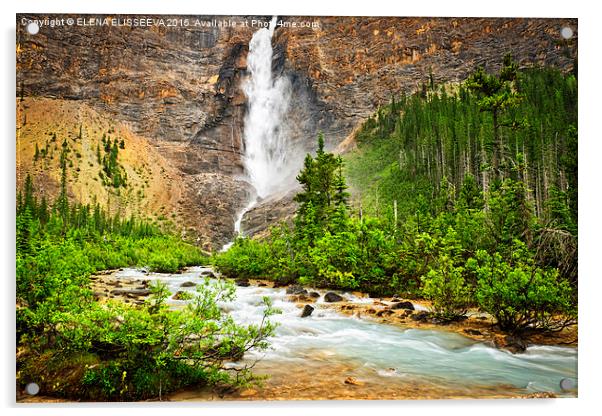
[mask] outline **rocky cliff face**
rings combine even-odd
[[[166,164],[165,170],[173,173],[164,183],[178,182],[178,199],[169,205],[181,225],[208,246],[217,247],[232,238],[234,219],[246,202],[250,189],[244,178],[242,155],[244,151],[243,132],[246,98],[241,88],[245,75],[249,40],[257,27],[182,27],[74,26],[42,27],[37,35],[29,35],[21,24],[24,19],[39,19],[46,16],[17,15],[17,98],[35,97],[81,104],[91,108],[102,118],[122,125],[134,135],[145,139]],[[511,52],[522,65],[544,64],[570,68],[576,53],[576,38],[563,42],[559,29],[569,25],[576,33],[577,21],[568,19],[452,19],[409,18],[283,17],[284,22],[314,21],[320,27],[308,28],[278,27],[274,39],[273,70],[290,79],[293,100],[287,120],[292,142],[298,144],[300,154],[312,149],[317,131],[323,131],[331,148],[349,136],[353,129],[379,106],[396,94],[414,91],[432,75],[435,82],[460,81],[479,64],[493,69],[504,53]],[[261,229],[274,219],[268,202],[245,221],[249,228]],[[268,21],[268,17],[185,16],[190,19],[229,21]],[[23,130],[18,139],[34,143],[40,134]],[[22,108],[23,116],[36,109]],[[38,100],[32,100],[30,106],[41,105]],[[280,200],[278,207],[291,206]],[[22,164],[21,174],[29,168]]]

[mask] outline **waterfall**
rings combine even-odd
[[[272,39],[278,18],[273,17],[268,28],[263,28],[254,33],[249,45],[249,51],[247,59],[247,66],[250,76],[243,85],[243,89],[248,101],[248,109],[244,122],[244,137],[245,147],[244,164],[247,175],[259,198],[264,198],[279,190],[290,175],[290,168],[287,164],[288,138],[287,131],[284,121],[290,101],[290,83],[286,77],[274,77],[272,70],[272,60],[273,54]]]
[[[241,234],[241,224],[244,214],[256,204],[258,199],[262,199],[285,188],[296,173],[295,167],[289,161],[292,150],[288,143],[288,134],[284,115],[288,112],[291,92],[289,79],[282,76],[274,77],[272,69],[272,59],[273,55],[272,40],[278,17],[273,16],[268,28],[262,28],[254,33],[250,42],[247,60],[248,77],[242,86],[248,103],[248,110],[244,120],[243,138],[245,146],[243,160],[246,175],[255,192],[246,206],[238,215],[235,225],[235,235]],[[228,243],[221,250],[227,250],[233,243]]]

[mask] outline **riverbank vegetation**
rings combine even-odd
[[[235,288],[226,282],[198,285],[196,297],[182,310],[172,310],[165,304],[170,292],[161,284],[151,286],[149,299],[140,307],[116,301],[99,302],[90,288],[89,275],[101,270],[136,266],[162,272],[176,272],[185,266],[203,264],[206,258],[196,246],[183,241],[169,230],[135,218],[124,219],[116,215],[112,217],[97,204],[93,206],[69,203],[66,186],[68,173],[65,146],[61,158],[62,177],[60,194],[53,203],[36,196],[31,178],[27,177],[24,187],[18,194],[16,223],[17,381],[23,388],[29,381],[39,384],[41,393],[81,400],[133,400],[161,398],[163,394],[191,384],[220,386],[245,385],[254,379],[248,366],[225,370],[223,362],[239,358],[250,349],[267,348],[266,340],[275,328],[266,320],[260,325],[240,326],[217,307],[217,302],[233,298]],[[265,318],[275,312],[266,299]]]
[[[454,87],[432,85],[411,96],[397,97],[366,121],[357,134],[358,150],[343,158],[325,151],[323,138],[319,136],[316,156],[308,155],[297,178],[303,189],[295,198],[299,206],[293,224],[282,224],[273,228],[269,236],[261,240],[239,238],[227,252],[216,255],[213,262],[222,274],[234,277],[260,277],[323,287],[364,291],[376,296],[391,295],[426,298],[432,302],[434,314],[444,321],[461,318],[469,308],[477,308],[494,316],[502,330],[516,334],[535,330],[556,331],[576,322],[577,254],[577,84],[576,76],[549,69],[520,70],[508,55],[497,73],[490,74],[479,68],[465,83]],[[353,186],[354,196],[351,200],[346,183],[347,178]]]

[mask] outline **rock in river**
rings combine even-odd
[[[324,296],[324,300],[327,302],[339,302],[344,300],[344,298],[336,293],[332,292],[327,292]]]
[[[203,277],[215,278],[217,277],[213,271],[211,270],[203,270],[202,272],[201,270],[200,276]]]
[[[244,287],[249,287],[250,285],[249,279],[241,278],[234,281],[237,286]]]
[[[152,293],[149,289],[115,289],[110,292],[113,296],[118,296],[139,297],[148,296]]]
[[[197,285],[194,282],[188,281],[183,283],[179,286],[182,287],[193,287]]]
[[[305,305],[302,312],[301,316],[302,318],[310,316],[314,310],[314,309],[315,308],[310,305]]]
[[[307,295],[308,293],[302,286],[298,285],[292,285],[286,288],[286,294],[297,295]]]
[[[501,346],[511,352],[515,354],[525,352],[527,347],[527,343],[521,338],[516,336],[509,335],[504,338],[504,342]]]
[[[391,309],[400,309],[413,310],[415,309],[411,301],[402,301],[397,303],[396,303],[391,306]]]
[[[421,322],[422,321],[426,321],[429,319],[430,315],[428,312],[424,311],[420,311],[416,313],[415,313],[410,316],[412,320]]]
[[[344,381],[345,384],[357,386],[362,386],[364,383],[358,380],[354,377],[350,376],[351,377],[347,377]]]

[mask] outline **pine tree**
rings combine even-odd
[[[482,210],[484,206],[483,196],[474,177],[470,174],[465,176],[459,195],[457,203],[457,207],[460,209],[477,210]]]
[[[33,182],[31,177],[28,173],[25,180],[24,188],[23,211],[28,210],[34,217],[36,214],[37,202],[34,193]]]
[[[42,196],[42,199],[38,208],[38,212],[37,214],[40,221],[43,225],[47,223],[50,217],[49,211],[48,208],[48,204],[45,196]]]
[[[315,158],[308,154],[305,159],[303,168],[297,177],[298,182],[302,185],[302,191],[295,196],[295,201],[299,203],[298,216],[303,217],[310,201],[315,212],[316,221],[319,225],[326,226],[332,215],[340,204],[347,205],[348,193],[345,191],[347,187],[344,180],[342,172],[342,159],[324,150],[324,139],[322,134],[318,135],[318,146]]]
[[[492,166],[495,179],[501,178],[500,165],[503,165],[503,145],[500,133],[501,122],[500,117],[503,111],[508,108],[517,104],[520,97],[513,86],[517,76],[518,65],[513,60],[511,55],[507,54],[504,58],[502,67],[498,75],[491,75],[486,73],[483,67],[479,67],[476,72],[469,77],[466,84],[469,89],[477,93],[481,97],[478,103],[482,111],[486,111],[492,113],[493,125],[493,141]]]
[[[338,168],[334,183],[335,193],[334,200],[336,208],[344,208],[348,207],[348,200],[350,195],[347,191],[348,187],[346,184],[345,179],[343,173],[343,161],[340,155],[337,158]]]
[[[67,192],[67,156],[68,146],[66,140],[63,143],[60,158],[61,175],[60,190],[56,205],[59,215],[62,221],[62,226],[63,234],[65,233],[68,225],[69,208]]]

